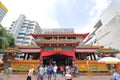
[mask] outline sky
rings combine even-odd
[[[24,14],[27,18],[33,21],[37,21],[39,24],[41,28],[74,28],[76,34],[77,33],[85,33],[89,32],[93,30],[93,26],[95,23],[95,22],[100,15],[108,5],[112,2],[120,1],[120,0],[1,0],[2,3],[7,7],[8,11],[1,23],[3,26],[9,28],[13,21],[17,20],[20,15],[20,14]]]

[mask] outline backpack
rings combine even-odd
[[[72,68],[72,73],[76,72],[75,71],[75,68]]]
[[[53,68],[54,67],[50,66],[49,65],[48,70],[51,74],[53,72]]]

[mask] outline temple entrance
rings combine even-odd
[[[59,54],[54,55],[45,57],[43,57],[43,65],[48,65],[50,63],[54,64],[55,62],[58,66],[62,65],[66,65],[64,66],[68,65],[72,65],[72,57],[68,56],[66,56]]]

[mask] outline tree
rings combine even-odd
[[[16,47],[15,42],[15,40],[13,36],[9,34],[6,36],[6,37],[8,41],[9,45],[9,47],[13,47],[11,48]]]
[[[0,49],[5,49],[10,46],[9,45],[9,44],[6,37],[7,34],[5,28],[1,27],[0,28]]]
[[[8,34],[6,30],[4,30],[6,29],[1,26],[0,29],[0,49],[7,49],[9,47],[15,47],[15,40],[12,35]]]

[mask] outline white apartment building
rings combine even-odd
[[[87,40],[86,43],[86,44],[95,45],[95,44],[99,45],[103,45],[105,47],[109,47],[114,48],[120,50],[120,44],[119,46],[120,42],[120,2],[114,2],[112,3],[106,8],[97,21],[97,22],[94,26],[95,30],[89,35]],[[97,43],[94,43],[95,42]]]
[[[18,19],[19,20],[13,21],[13,22],[11,26],[9,32],[10,30],[10,32],[15,38],[15,44],[19,46],[25,46],[36,45],[34,39],[30,34],[31,33],[41,33],[42,31],[42,30],[37,22],[35,21],[28,20],[25,16],[26,15],[20,15]]]
[[[1,22],[4,17],[8,11],[8,10],[1,2],[0,0],[0,25],[1,23]]]

